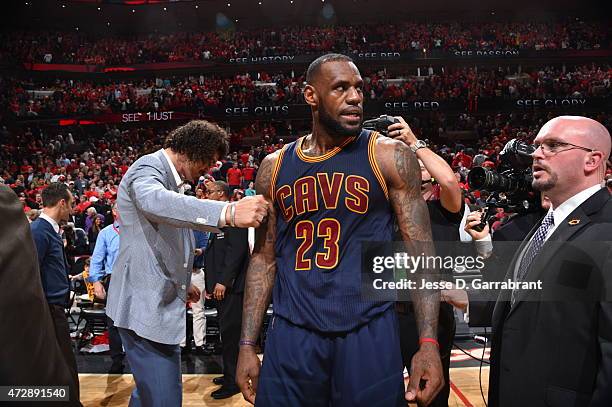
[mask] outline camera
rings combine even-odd
[[[477,167],[471,170],[468,176],[469,185],[477,189],[482,189],[491,192],[503,192],[507,195],[518,194],[531,191],[532,173],[531,165],[532,161],[531,154],[535,151],[534,147],[516,139],[511,139],[500,153],[500,172],[481,167]]]
[[[485,190],[491,193],[485,204],[487,208],[481,224],[475,227],[476,231],[481,231],[489,220],[495,215],[495,209],[500,207],[516,213],[526,213],[540,209],[539,196],[532,188],[532,155],[535,150],[533,146],[516,139],[511,139],[504,147],[500,154],[500,165],[499,172],[482,167],[476,167],[471,170],[468,176],[468,182],[471,189]]]
[[[377,118],[366,120],[363,122],[362,126],[364,129],[376,131],[386,136],[387,136],[388,128],[392,124],[401,122],[396,117],[388,115],[382,115]]]

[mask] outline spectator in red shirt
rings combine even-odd
[[[248,165],[246,164],[250,161],[249,160],[250,155],[248,151],[245,152],[240,155],[241,162],[242,160],[243,165]]]
[[[24,213],[28,213],[32,208],[29,207],[27,203],[26,193],[22,192],[18,194],[19,200],[23,206],[23,209]]]
[[[451,167],[456,169],[459,165],[460,162],[464,168],[470,169],[472,165],[472,157],[467,154],[463,151],[459,151],[461,152],[457,153],[452,163]]]
[[[79,199],[79,203],[75,206],[74,211],[79,214],[85,212],[88,207],[91,206],[92,203],[88,200],[86,196],[82,195],[77,199]]]
[[[122,165],[119,167],[120,171],[120,175],[123,176],[127,171],[129,167],[124,159],[122,162]]]
[[[84,194],[88,199],[92,197],[94,197],[99,198],[99,194],[97,190],[96,192],[96,185],[93,183],[91,183],[87,188],[87,189]]]
[[[234,162],[232,167],[227,172],[227,179],[232,195],[234,190],[240,188],[243,180],[243,176],[242,172],[238,167],[238,163]]]
[[[18,178],[12,186],[11,184],[11,187],[15,193],[19,196],[21,196],[21,193],[25,192],[25,188],[21,179]],[[25,198],[25,193],[24,196]]]
[[[249,182],[250,182],[254,181],[255,177],[256,170],[255,169],[251,164],[251,163],[247,161],[245,165],[245,168],[242,169],[242,174],[243,178],[242,189],[246,189],[248,186]]]

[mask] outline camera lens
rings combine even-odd
[[[515,192],[519,187],[519,183],[509,177],[491,170],[489,170],[483,167],[476,167],[471,170],[468,176],[468,182],[471,187],[475,189],[483,189],[488,191],[511,192]]]

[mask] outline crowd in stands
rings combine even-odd
[[[587,22],[569,17],[566,21],[548,22],[462,22],[436,23],[406,22],[394,24],[334,26],[324,27],[291,27],[194,33],[150,34],[143,37],[108,37],[100,38],[98,33],[93,37],[81,32],[13,32],[0,36],[0,61],[20,62],[117,65],[163,62],[190,61],[200,61],[241,57],[252,57],[322,53],[331,51],[342,52],[379,52],[384,51],[407,52],[420,52],[424,50],[441,50],[494,49],[558,50],[569,49],[580,50],[609,48],[608,26],[602,22]]]
[[[509,68],[483,69],[468,67],[449,69],[436,73],[431,67],[419,77],[410,77],[392,80],[383,72],[374,72],[366,78],[365,94],[372,100],[412,100],[461,101],[468,102],[476,97],[484,99],[501,98],[509,99],[532,98],[564,98],[603,97],[610,95],[611,89],[612,68],[608,65],[599,66],[592,64],[569,68],[556,66],[547,66],[517,72]]]
[[[113,222],[110,205],[114,202],[122,175],[140,155],[159,149],[170,128],[157,127],[122,128],[98,126],[97,130],[75,128],[70,132],[56,128],[37,128],[10,131],[5,127],[0,128],[0,182],[10,185],[20,198],[28,215],[34,217],[41,206],[40,191],[50,182],[65,182],[76,197],[74,227],[90,236],[95,235],[96,225],[103,226]],[[499,164],[499,153],[510,139],[515,138],[531,142],[543,124],[557,114],[549,113],[515,113],[484,116],[434,114],[425,118],[409,118],[410,125],[417,137],[431,140],[431,148],[450,163],[466,192],[466,200],[471,203],[482,203],[479,191],[471,191],[466,178],[473,166],[483,166],[495,169]],[[261,138],[256,142],[242,147],[234,147],[232,152],[195,183],[187,193],[204,197],[206,179],[226,180],[234,191],[233,200],[256,193],[253,184],[259,164],[266,155],[282,147],[284,143],[269,123],[255,122],[236,131]],[[607,112],[589,116],[612,128],[612,117]],[[448,136],[450,131],[463,131],[472,134],[467,140],[453,140]],[[80,249],[84,254],[93,247],[90,242]]]
[[[163,78],[105,83],[59,79],[50,82],[11,80],[5,95],[8,110],[18,117],[48,117],[107,113],[146,112],[165,110],[192,111],[203,111],[210,108],[303,103],[302,92],[304,76],[296,76],[294,72],[270,74],[261,71],[256,77],[246,74],[224,77],[203,75],[177,78]],[[612,68],[608,65],[591,64],[571,67],[557,66],[546,66],[516,72],[516,68],[511,67],[491,69],[468,67],[435,70],[431,68],[423,69],[420,76],[378,71],[364,73],[364,92],[366,100],[403,101],[417,100],[458,101],[472,105],[479,99],[562,98],[606,97],[611,94]]]
[[[211,107],[230,106],[244,106],[283,103],[295,104],[302,100],[302,78],[293,78],[289,75],[282,74],[270,75],[261,71],[256,79],[247,74],[225,77],[200,75],[187,77],[129,81],[114,83],[97,83],[90,81],[58,80],[47,83],[39,83],[28,81],[13,81],[9,94],[9,108],[16,116],[39,116],[97,114],[101,113],[168,110],[201,111]]]

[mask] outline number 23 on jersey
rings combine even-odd
[[[302,241],[296,253],[296,260],[295,267],[296,271],[306,271],[312,269],[312,262],[314,258],[316,267],[323,269],[333,269],[338,265],[339,257],[339,243],[341,227],[337,219],[329,218],[325,218],[320,220],[316,226],[311,220],[303,220],[298,222],[295,227],[295,238]],[[314,245],[315,238],[323,240],[322,244],[323,252],[316,252],[313,256],[309,253]]]

